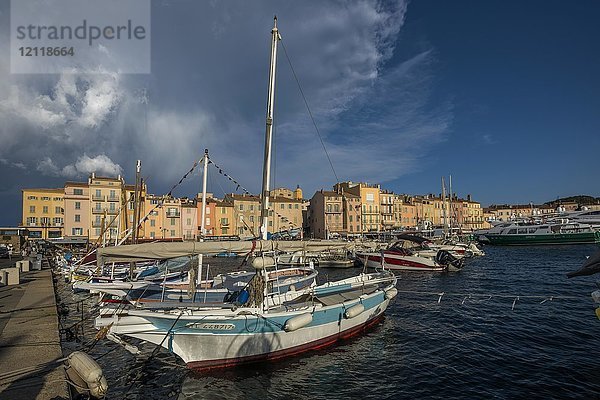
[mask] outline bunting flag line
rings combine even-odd
[[[220,175],[222,175],[232,182],[236,185],[236,190],[235,188],[236,193],[240,188],[246,195],[251,195],[251,193],[246,189],[234,178],[225,172],[224,172],[222,168],[212,161],[209,161],[209,164],[212,164],[218,171]]]
[[[178,186],[182,184],[185,179],[187,179],[188,176],[193,173],[197,166],[201,164],[201,160],[197,161],[199,160],[195,161],[192,167],[189,171],[185,173],[178,183],[173,186],[167,194],[166,196],[172,196],[172,193]]]

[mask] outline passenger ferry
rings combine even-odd
[[[580,223],[560,222],[538,224],[525,222],[509,222],[496,225],[483,235],[479,236],[479,241],[484,244],[501,245],[545,245],[568,244],[581,244],[600,243],[600,230],[589,225]]]

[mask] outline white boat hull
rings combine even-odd
[[[447,267],[439,264],[432,258],[413,255],[402,255],[387,253],[384,254],[384,260],[382,264],[382,254],[380,253],[363,253],[356,256],[361,260],[367,260],[367,267],[372,268],[381,268],[382,265],[385,269],[392,270],[425,271],[446,271]]]
[[[395,279],[393,284],[368,294],[363,294],[351,300],[326,306],[319,303],[302,305],[291,311],[264,312],[258,309],[242,308],[237,309],[187,310],[180,315],[178,309],[164,314],[145,310],[129,311],[128,315],[115,315],[97,318],[96,327],[109,326],[112,333],[130,336],[162,346],[178,355],[191,368],[201,370],[226,367],[264,360],[273,360],[328,346],[338,341],[355,335],[379,321],[394,295]],[[306,320],[292,330],[285,330],[294,317],[298,321]],[[360,286],[353,286],[350,290],[359,290]]]

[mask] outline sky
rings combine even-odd
[[[452,175],[454,192],[463,197],[469,194],[483,205],[510,203],[539,203],[570,195],[584,194],[600,196],[596,169],[600,142],[600,1],[376,1],[231,1],[159,0],[151,2],[151,72],[147,74],[106,73],[94,74],[10,74],[9,57],[0,57],[0,226],[17,225],[21,218],[21,188],[62,187],[67,180],[85,181],[92,170],[105,177],[122,173],[130,184],[134,180],[136,159],[142,160],[142,172],[151,193],[166,194],[208,149],[213,162],[250,192],[258,193],[261,186],[271,29],[275,13],[284,48],[279,46],[274,125],[273,187],[300,187],[308,199],[317,189],[330,189],[337,179],[377,183],[397,193],[417,194],[440,193],[440,177]],[[10,2],[0,0],[0,55],[9,53]],[[241,190],[212,167],[208,173],[209,190],[217,196]],[[193,196],[201,190],[201,176],[197,170],[172,192],[177,196]],[[331,168],[297,85],[285,51],[289,57],[336,173]]]

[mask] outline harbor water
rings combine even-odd
[[[399,273],[398,295],[389,308],[383,322],[366,334],[337,346],[277,362],[257,364],[205,373],[195,373],[186,369],[184,363],[175,356],[150,344],[129,340],[140,348],[141,354],[135,356],[108,340],[94,340],[93,318],[88,318],[76,326],[82,315],[94,315],[94,298],[88,294],[71,294],[64,283],[58,282],[59,298],[64,304],[61,325],[68,328],[63,346],[65,353],[85,347],[103,368],[110,385],[108,399],[243,399],[291,398],[298,399],[415,399],[520,399],[600,399],[600,323],[594,314],[594,307],[590,294],[596,288],[595,277],[566,278],[565,274],[580,267],[586,257],[598,250],[596,245],[573,246],[505,247],[485,247],[486,256],[468,261],[466,267],[458,273]],[[212,274],[240,269],[241,260],[209,258]],[[353,270],[320,269],[319,281],[334,280],[358,272]]]

